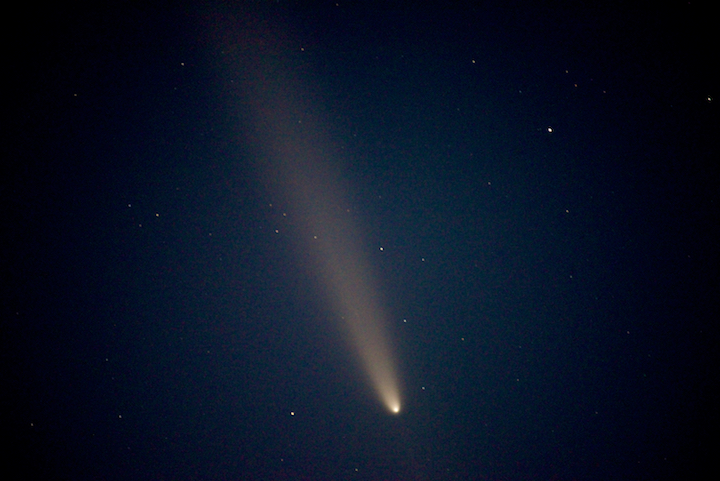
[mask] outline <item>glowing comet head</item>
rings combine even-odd
[[[390,412],[397,415],[400,411],[401,406],[398,382],[391,357],[387,351],[384,340],[380,336],[373,342],[371,347],[365,346],[361,346],[361,354],[366,364],[370,376],[371,382],[375,387],[381,401]]]

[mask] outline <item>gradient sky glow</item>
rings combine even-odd
[[[119,480],[498,480],[718,479],[715,444],[720,418],[720,257],[720,77],[713,61],[720,34],[708,2],[387,2],[221,1],[104,3],[19,8],[6,57],[3,158],[3,324],[1,332],[7,458],[26,479]]]

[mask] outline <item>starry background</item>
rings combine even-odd
[[[710,458],[718,427],[719,180],[717,38],[709,9],[686,1],[639,7],[623,2],[537,4],[514,2],[390,6],[360,2],[279,2],[232,5],[207,2],[174,7],[119,3],[87,10],[67,8],[25,12],[11,22],[23,32],[6,37],[2,186],[3,206],[2,421],[13,479],[244,479],[331,480],[710,479],[718,474]],[[329,161],[338,163],[347,186],[347,209],[363,236],[363,253],[373,266],[402,383],[402,413],[393,417],[382,407],[355,361],[297,241],[293,208],[267,188],[260,172],[249,99],[241,86],[250,76],[248,58],[259,55],[270,37],[282,40],[274,52],[278,75],[304,79],[308,107],[324,121]]]

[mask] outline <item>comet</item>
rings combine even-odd
[[[368,380],[383,405],[393,414],[399,414],[401,405],[398,375],[387,329],[387,315],[377,289],[378,284],[366,257],[367,247],[348,200],[351,189],[344,181],[343,166],[346,160],[328,132],[331,126],[322,115],[321,94],[308,88],[313,82],[299,75],[300,70],[294,63],[296,49],[290,45],[294,42],[286,30],[262,24],[247,25],[236,31],[240,47],[227,49],[236,53],[237,68],[241,69],[241,104],[250,108],[240,116],[249,123],[244,127],[252,132],[248,139],[255,149],[261,178],[270,192],[279,197],[292,209],[298,252],[309,255],[308,267],[324,288],[324,300],[338,319],[338,327],[345,333]]]

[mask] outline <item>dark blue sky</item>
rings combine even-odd
[[[390,7],[376,4],[280,1],[241,6],[206,4],[172,8],[119,4],[105,8],[29,12],[16,20],[23,32],[6,45],[8,70],[3,134],[3,271],[9,275],[3,298],[3,420],[18,479],[166,479],[395,480],[656,479],[699,478],[711,465],[711,436],[718,431],[719,148],[718,78],[711,60],[718,37],[703,6],[678,2],[637,9],[622,2],[596,7],[568,2],[547,9],[531,2]],[[382,405],[358,362],[316,267],[323,259],[303,241],[305,208],[279,188],[270,166],[277,144],[287,158],[310,151],[336,172],[340,197],[330,199],[355,228],[358,259],[366,260],[399,373],[403,411],[394,417]],[[327,200],[322,181],[308,195]]]

